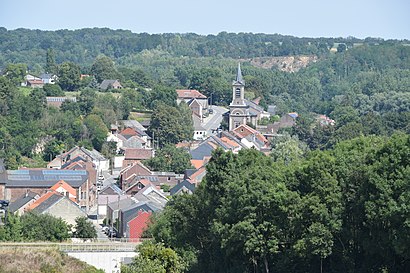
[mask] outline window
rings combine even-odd
[[[235,91],[235,96],[236,98],[240,98],[241,94],[241,89],[240,88],[236,88]]]

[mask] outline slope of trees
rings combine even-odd
[[[410,172],[409,172],[410,136],[398,133],[390,138],[372,137],[363,137],[340,143],[332,150],[311,152],[304,160],[286,165],[276,162],[254,150],[241,151],[238,155],[216,151],[208,166],[205,180],[193,195],[185,195],[171,200],[162,214],[156,220],[150,231],[155,239],[176,250],[190,265],[188,272],[402,272],[410,270],[409,258],[408,217]]]

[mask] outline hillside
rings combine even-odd
[[[56,250],[45,249],[41,250],[37,249],[20,249],[16,250],[4,249],[0,249],[0,257],[1,261],[0,266],[0,273],[74,273],[101,273],[103,272],[87,264],[60,252]]]
[[[301,56],[293,56],[271,57],[258,57],[247,59],[243,59],[240,61],[250,62],[250,64],[254,66],[259,68],[270,69],[273,67],[285,72],[296,72],[303,68],[307,67],[310,64],[318,61],[318,57],[314,55],[310,56],[305,56],[299,55]]]

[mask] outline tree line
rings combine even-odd
[[[237,155],[219,150],[215,152],[207,167],[207,175],[193,195],[183,195],[171,199],[163,212],[156,217],[148,232],[156,242],[173,249],[187,265],[186,272],[405,272],[410,269],[408,212],[410,191],[408,185],[409,178],[410,136],[405,134],[396,134],[391,137],[361,137],[339,143],[332,149],[325,151],[312,151],[295,161],[288,162],[279,157],[271,158],[252,149],[240,151]]]

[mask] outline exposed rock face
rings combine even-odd
[[[310,64],[310,63],[318,61],[318,56],[311,56],[294,56],[272,57],[259,57],[248,59],[241,59],[244,61],[250,62],[253,66],[268,69],[275,67],[282,71],[289,72],[296,72]]]

